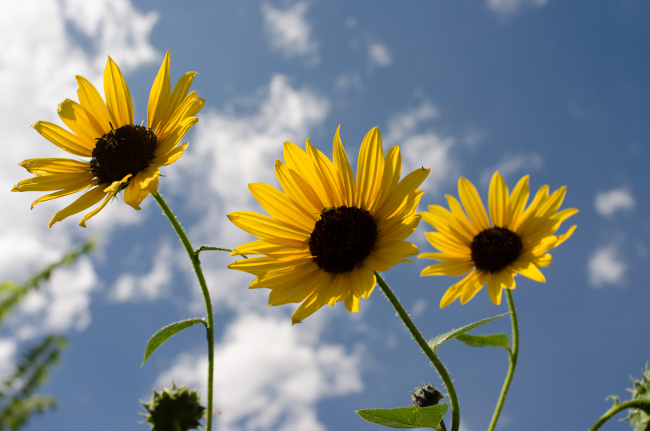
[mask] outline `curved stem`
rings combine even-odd
[[[180,239],[191,261],[195,271],[204,297],[207,317],[207,331],[208,353],[209,364],[208,371],[208,385],[207,390],[208,394],[206,416],[206,431],[211,431],[212,423],[213,374],[214,370],[214,324],[211,300],[205,279],[201,268],[199,259],[182,227],[160,194],[152,194],[155,199],[169,220]]]
[[[638,400],[630,400],[626,402],[620,404],[616,404],[607,412],[591,427],[589,431],[595,431],[599,429],[605,422],[618,413],[623,410],[636,407],[641,409],[650,415],[650,400],[636,399]]]
[[[504,401],[514,374],[518,355],[519,336],[518,321],[514,303],[510,289],[506,289],[512,324],[512,345],[509,354],[509,361],[510,363],[507,375],[505,380],[491,421],[489,426],[488,431],[493,431],[495,427],[502,409]]]
[[[435,367],[444,383],[449,396],[452,410],[452,420],[451,431],[458,431],[460,423],[459,405],[457,395],[452,380],[443,364],[438,358],[414,324],[407,313],[379,273],[375,272],[378,284],[388,299],[395,309],[405,325],[419,346]]]

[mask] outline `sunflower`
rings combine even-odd
[[[140,204],[149,193],[157,194],[161,166],[169,165],[179,159],[188,145],[178,145],[181,139],[198,120],[195,116],[204,105],[204,101],[194,92],[187,94],[196,72],[187,72],[178,82],[172,92],[170,86],[170,54],[168,50],[152,87],[148,103],[147,126],[134,125],[133,107],[130,93],[120,70],[109,56],[104,72],[104,85],[105,103],[95,87],[83,77],[77,75],[79,104],[67,98],[58,107],[59,116],[72,133],[54,124],[40,121],[31,126],[48,140],[70,154],[91,159],[87,160],[76,160],[63,158],[40,158],[24,160],[20,165],[36,176],[18,183],[11,191],[55,191],[34,201],[32,208],[38,203],[79,192],[84,193],[71,204],[55,214],[49,222],[50,227],[55,223],[91,207],[103,200],[101,205],[83,217],[79,225],[85,228],[85,222],[103,209],[110,200],[124,189],[124,201],[135,209],[140,211]]]
[[[376,284],[375,271],[383,271],[419,252],[416,246],[404,240],[415,230],[421,217],[415,212],[423,192],[416,189],[428,175],[429,169],[419,169],[409,174],[400,181],[401,159],[399,146],[392,147],[384,156],[380,132],[375,127],[366,135],[361,145],[358,161],[356,183],[339,135],[340,125],[333,142],[333,162],[307,141],[306,152],[293,143],[285,142],[283,152],[286,163],[276,160],[275,171],[284,193],[269,185],[257,183],[249,184],[249,190],[270,216],[244,211],[229,214],[228,218],[236,225],[259,239],[236,248],[231,255],[263,255],[234,262],[228,267],[256,275],[249,288],[271,288],[269,306],[303,302],[291,317],[294,324],[301,321],[325,305],[343,301],[348,311],[358,312],[360,298],[368,299]]]
[[[420,276],[437,275],[466,276],[447,290],[440,303],[441,309],[459,298],[464,305],[487,283],[489,297],[495,305],[501,304],[502,288],[515,289],[514,277],[518,274],[539,282],[545,282],[545,277],[538,268],[548,266],[552,259],[548,251],[558,246],[572,235],[575,225],[562,235],[554,235],[564,220],[578,212],[577,208],[558,211],[566,193],[566,187],[561,187],[550,195],[548,185],[542,186],[529,206],[525,209],[529,196],[529,177],[525,176],[517,183],[511,195],[502,177],[496,171],[490,183],[489,194],[489,208],[491,224],[477,190],[471,182],[464,178],[459,179],[459,194],[462,205],[452,196],[446,196],[451,212],[442,206],[432,205],[428,207],[429,212],[421,213],[423,219],[438,231],[424,233],[429,241],[440,253],[422,253],[417,258],[427,258],[443,262],[426,267]]]

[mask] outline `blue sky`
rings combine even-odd
[[[0,177],[0,279],[21,279],[87,238],[99,238],[99,250],[70,269],[59,272],[40,294],[31,295],[0,336],[0,371],[6,370],[21,347],[50,330],[66,334],[71,345],[44,390],[59,397],[61,407],[31,421],[26,430],[138,430],[138,399],[148,399],[152,388],[175,381],[205,388],[206,349],[203,332],[196,326],[169,341],[140,369],[144,346],[154,331],[174,321],[202,315],[202,300],[189,263],[167,220],[149,197],[140,212],[116,201],[80,229],[76,216],[47,229],[48,218],[70,201],[50,201],[29,209],[37,193],[9,193],[12,186],[29,175],[17,163],[32,157],[66,157],[62,152],[27,127],[40,119],[60,124],[55,107],[66,98],[76,99],[75,74],[99,85],[108,54],[124,71],[138,118],[145,115],[148,94],[164,53],[170,48],[172,81],[191,69],[200,73],[192,86],[207,103],[187,138],[191,145],[180,161],[165,169],[160,189],[195,243],[234,247],[250,239],[224,217],[235,210],[261,211],[246,188],[251,181],[276,185],[272,163],[281,157],[284,140],[303,145],[306,139],[328,155],[337,125],[353,166],[362,136],[375,125],[381,129],[385,149],[400,144],[406,172],[422,166],[432,168],[419,209],[444,202],[444,194],[456,195],[460,175],[474,182],[485,200],[490,174],[499,169],[511,188],[522,175],[531,174],[531,188],[568,186],[564,207],[581,210],[564,227],[579,225],[572,238],[552,252],[554,263],[544,270],[545,285],[519,277],[514,297],[521,323],[520,361],[498,430],[522,430],[588,429],[610,405],[604,397],[614,394],[626,399],[630,380],[650,358],[648,326],[650,291],[646,281],[650,235],[647,164],[650,139],[650,28],[646,25],[650,4],[642,1],[479,0],[390,2],[298,1],[181,2],[144,0],[29,0],[21,2],[2,1],[0,20],[0,120],[4,133]],[[268,291],[247,289],[251,276],[225,269],[231,259],[224,253],[201,254],[216,310],[216,408],[221,410],[216,430],[378,430],[355,416],[354,409],[409,405],[411,390],[422,381],[442,384],[378,289],[351,315],[341,305],[323,308],[300,325],[290,326],[294,305],[267,307]],[[463,307],[457,302],[440,311],[437,304],[454,277],[418,277],[426,261],[394,267],[384,275],[426,338],[507,310],[507,305],[493,306],[484,290]],[[486,429],[507,368],[506,351],[475,348],[451,341],[438,350],[459,392],[463,431]],[[510,332],[507,319],[481,327],[479,333]],[[425,224],[410,238],[423,251],[433,251],[424,240]],[[629,430],[628,424],[613,421],[605,429]]]

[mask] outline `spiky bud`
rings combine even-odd
[[[412,395],[413,405],[420,407],[426,407],[430,406],[437,405],[440,400],[444,396],[433,385],[429,384],[424,384],[423,381],[423,386],[415,388],[416,392],[415,393],[411,392]]]
[[[141,401],[149,414],[144,415],[146,419],[142,422],[152,424],[152,431],[185,431],[193,429],[198,429],[200,422],[204,415],[205,409],[200,403],[199,396],[196,391],[190,391],[186,385],[178,387],[174,383],[172,388],[163,388],[161,392],[153,391],[152,399],[148,403]]]
[[[633,383],[634,387],[633,389],[627,389],[632,395],[632,399],[635,400],[639,399],[650,400],[650,371],[648,368],[648,363],[646,363],[645,370],[642,370],[642,379],[638,381],[630,377]],[[629,414],[624,420],[629,421],[634,428],[634,431],[650,431],[650,414],[639,408],[629,409]]]

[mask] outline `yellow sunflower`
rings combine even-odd
[[[489,296],[494,304],[500,304],[502,288],[515,289],[514,277],[519,274],[539,282],[545,282],[545,277],[538,268],[548,266],[552,259],[548,251],[558,246],[572,235],[575,225],[562,235],[554,235],[564,220],[578,212],[577,208],[558,211],[566,193],[566,187],[561,187],[550,195],[548,185],[541,187],[529,206],[525,209],[529,196],[528,176],[523,177],[517,184],[510,196],[507,186],[499,173],[495,171],[489,189],[489,209],[491,224],[477,190],[471,182],[464,178],[459,179],[459,194],[462,205],[452,196],[446,196],[451,212],[442,206],[434,205],[428,207],[429,212],[421,212],[422,218],[438,231],[425,233],[429,241],[440,253],[422,253],[417,258],[427,258],[443,262],[426,267],[420,276],[437,275],[466,276],[447,290],[441,301],[441,309],[459,298],[464,305],[487,283]]]
[[[31,126],[51,142],[67,152],[91,160],[75,160],[63,158],[40,158],[24,160],[20,165],[37,176],[18,183],[11,191],[56,191],[33,201],[32,208],[38,203],[83,191],[82,195],[70,205],[55,214],[49,222],[50,227],[55,223],[89,208],[103,200],[100,206],[84,216],[80,223],[83,228],[86,221],[103,209],[110,199],[124,189],[124,201],[138,211],[140,204],[149,193],[157,194],[161,166],[169,165],[179,159],[188,144],[178,145],[181,139],[198,120],[195,116],[202,108],[205,102],[194,92],[187,94],[196,72],[188,72],[178,81],[172,93],[170,83],[170,54],[168,50],[150,93],[147,112],[147,126],[134,125],[133,106],[129,90],[120,70],[109,56],[104,72],[104,86],[105,102],[95,87],[83,77],[77,75],[79,103],[67,99],[58,106],[59,116],[72,133],[54,124],[40,121]]]
[[[340,126],[333,141],[333,162],[306,141],[306,152],[291,142],[285,142],[283,152],[286,163],[276,160],[275,171],[284,193],[266,184],[255,183],[248,185],[252,194],[270,216],[244,211],[228,214],[229,219],[236,225],[259,239],[236,248],[231,255],[264,255],[234,262],[228,267],[256,275],[249,288],[271,288],[269,306],[303,302],[292,316],[292,323],[300,322],[326,304],[344,301],[348,311],[358,312],[359,298],[367,299],[376,285],[375,271],[383,271],[419,252],[416,246],[404,240],[416,229],[421,217],[414,212],[423,192],[416,189],[428,175],[429,169],[418,169],[400,180],[401,160],[399,146],[392,147],[384,156],[380,132],[375,127],[364,137],[358,158],[356,182],[339,136]]]

